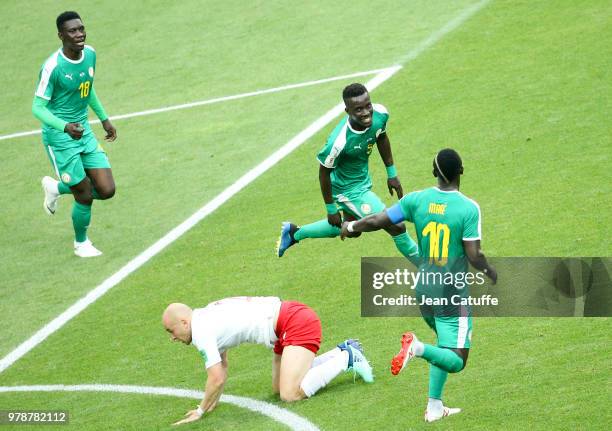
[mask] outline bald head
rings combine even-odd
[[[174,322],[177,320],[185,318],[191,318],[192,310],[190,307],[182,303],[172,303],[166,308],[163,314],[162,319],[165,326],[167,322]]]
[[[178,340],[186,344],[191,344],[191,321],[193,310],[187,305],[180,303],[172,303],[164,310],[162,317],[162,322],[167,332],[171,334],[171,339],[174,341]]]

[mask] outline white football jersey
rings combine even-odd
[[[277,297],[232,297],[210,303],[206,307],[193,310],[191,326],[192,334],[192,343],[198,350],[204,358],[206,369],[222,361],[220,354],[230,348],[243,343],[250,343],[261,344],[271,349],[278,339],[275,333],[274,318],[280,310],[281,300]]]

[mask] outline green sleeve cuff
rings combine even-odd
[[[394,165],[389,165],[391,166],[386,166],[387,177],[390,179],[396,177],[397,175],[397,171]]]
[[[96,115],[102,122],[108,119],[108,116],[103,107],[95,91],[95,86],[92,86],[89,102],[89,105],[92,109]]]
[[[330,203],[332,204],[325,203],[327,214],[334,214],[338,213],[338,209],[335,203]]]
[[[32,106],[32,111],[33,115],[43,123],[56,129],[62,132],[64,132],[67,122],[59,118],[49,111],[47,107],[48,102],[46,99],[36,96],[35,97]]]

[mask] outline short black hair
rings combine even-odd
[[[77,12],[73,11],[65,11],[58,16],[56,20],[56,24],[58,32],[62,30],[62,26],[64,22],[74,19],[81,19],[80,15]]]
[[[462,165],[462,160],[458,153],[455,150],[447,148],[438,152],[433,161],[433,168],[442,178],[445,182],[450,183],[462,173],[463,166]]]
[[[362,84],[358,83],[352,83],[344,88],[342,95],[344,101],[350,98],[351,98],[360,96],[368,92],[367,88]]]

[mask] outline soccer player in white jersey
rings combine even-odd
[[[358,342],[352,339],[346,340],[333,349],[316,357],[321,341],[321,323],[315,312],[304,304],[294,301],[282,301],[277,297],[232,297],[213,302],[203,308],[195,309],[180,303],[170,304],[163,313],[162,322],[172,340],[194,345],[202,355],[207,373],[204,399],[194,409],[187,412],[184,419],[177,421],[175,425],[196,421],[213,410],[220,399],[227,376],[228,361],[226,352],[229,348],[245,343],[261,344],[274,350],[272,381],[273,390],[287,403],[310,397],[344,371],[352,370],[370,384],[373,380],[372,370]]]

